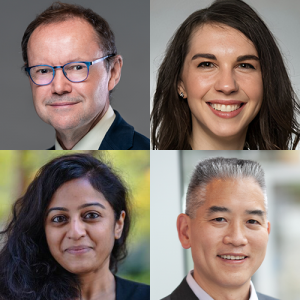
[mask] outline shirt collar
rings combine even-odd
[[[103,140],[105,135],[109,129],[113,122],[115,118],[115,114],[111,106],[110,105],[108,109],[106,112],[99,122],[71,149],[74,150],[98,150]],[[55,139],[55,149],[58,150],[63,150],[56,137]]]
[[[193,277],[193,270],[189,272],[186,278],[186,280],[188,284],[198,299],[205,300],[214,300],[211,296],[206,293],[197,283]],[[249,300],[258,300],[258,298],[253,284],[251,280],[250,283],[250,296]]]

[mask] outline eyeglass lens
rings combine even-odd
[[[63,70],[65,75],[70,81],[74,82],[78,82],[82,81],[86,79],[88,75],[88,68],[86,64],[78,62],[76,62],[65,65]],[[40,66],[34,67],[30,69],[30,74],[32,79],[36,84],[40,85],[44,85],[48,84],[52,81],[53,77],[53,70],[51,67],[47,66],[43,65],[45,66]]]

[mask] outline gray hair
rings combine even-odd
[[[206,186],[214,179],[236,179],[253,178],[262,190],[264,197],[264,206],[267,211],[267,203],[266,186],[264,176],[264,172],[260,164],[253,161],[234,158],[229,158],[217,157],[204,160],[197,164],[191,178],[186,195],[186,214],[193,218],[198,208],[204,203],[206,194]]]

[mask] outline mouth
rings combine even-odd
[[[209,104],[214,110],[224,112],[231,112],[236,110],[240,108],[245,104],[243,103],[231,105],[227,105],[214,103],[209,103]]]
[[[64,251],[70,254],[83,254],[88,252],[92,250],[92,248],[88,246],[73,246],[68,248]]]
[[[243,109],[245,107],[247,103],[241,101],[231,100],[213,100],[205,103],[209,106],[209,107],[213,113],[219,117],[227,119],[232,118],[238,115]]]
[[[242,260],[248,257],[249,256],[241,256],[225,255],[219,255],[217,256],[223,258],[221,259],[232,260]]]
[[[248,260],[249,256],[241,255],[217,255],[217,257],[221,259],[223,262],[231,264],[241,264]]]
[[[70,106],[80,103],[78,102],[58,102],[56,103],[52,103],[48,105],[50,106],[59,107]]]

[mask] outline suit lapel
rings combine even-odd
[[[198,300],[197,296],[195,295],[187,283],[186,278],[184,278],[180,285],[176,288],[170,296],[171,300]]]

